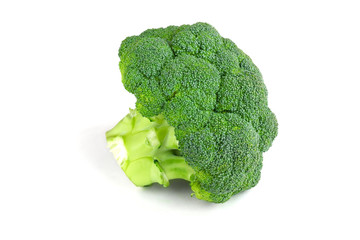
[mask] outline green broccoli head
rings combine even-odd
[[[137,97],[136,112],[126,118],[143,118],[149,121],[146,130],[153,129],[151,134],[143,133],[147,137],[139,138],[140,144],[150,144],[151,152],[146,154],[147,164],[136,163],[143,170],[126,172],[130,179],[138,186],[142,186],[157,182],[167,187],[169,179],[182,178],[190,181],[192,189],[197,198],[213,202],[224,202],[237,193],[255,186],[259,180],[262,166],[262,153],[268,150],[277,134],[277,119],[268,107],[267,98],[267,90],[259,70],[248,56],[230,40],[222,37],[212,26],[206,23],[197,23],[193,25],[171,26],[164,28],[147,30],[138,36],[130,36],[123,41],[119,50],[120,66],[124,87]],[[169,161],[161,161],[156,156],[164,144],[157,133],[159,127],[176,143],[171,149],[175,156],[167,155],[170,159],[181,158],[182,162],[172,169],[178,169],[181,176],[164,171]],[[119,145],[131,152],[131,148],[125,139],[134,134],[132,130],[125,134],[117,134],[117,126],[106,134],[112,149]],[[133,180],[139,176],[151,176],[141,183]],[[123,162],[130,163],[131,159],[116,156]],[[123,143],[113,144],[116,137],[121,137]],[[120,128],[132,128],[137,125],[125,126],[124,119]],[[158,139],[156,144],[151,143],[155,135]]]

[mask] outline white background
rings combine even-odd
[[[0,112],[0,239],[230,239],[360,239],[360,211],[359,204],[360,162],[359,151],[360,137],[359,96],[360,66],[359,7],[356,1],[175,1],[2,1],[0,5]],[[135,103],[135,98],[123,89],[119,70],[117,52],[121,42],[127,36],[136,35],[149,28],[165,27],[169,25],[191,24],[201,20],[212,24],[223,36],[231,39],[250,56],[262,72],[269,92],[269,106],[276,113],[279,123],[279,134],[270,150],[264,154],[264,164],[261,181],[255,188],[240,194],[223,204],[212,204],[189,197],[192,190],[183,182],[176,182],[167,189],[157,186],[137,188],[128,180],[107,149],[104,133],[120,120]]]

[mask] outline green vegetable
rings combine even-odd
[[[218,203],[224,202],[235,194],[255,186],[259,182],[262,165],[262,153],[268,150],[277,134],[278,123],[275,116],[268,107],[266,89],[261,74],[250,58],[230,40],[222,37],[211,25],[204,23],[197,23],[193,25],[171,26],[166,28],[150,29],[137,36],[128,37],[123,41],[119,50],[120,66],[124,87],[137,97],[136,110],[133,110],[112,129],[106,133],[108,144],[115,157],[130,180],[137,186],[146,186],[156,182],[166,187],[171,179],[181,178],[189,181],[196,198]]]

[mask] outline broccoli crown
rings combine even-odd
[[[215,202],[223,202],[229,199],[232,195],[250,188],[258,183],[262,166],[262,153],[268,150],[277,134],[278,123],[275,116],[268,107],[267,96],[267,90],[259,70],[248,56],[229,39],[221,37],[214,27],[206,23],[200,22],[192,25],[172,26],[164,28],[146,30],[138,36],[130,36],[123,41],[119,50],[120,66],[124,87],[137,97],[136,108],[143,117],[150,118],[160,115],[175,129],[175,135],[179,145],[179,149],[186,162],[194,171],[191,181],[191,186],[197,198]]]

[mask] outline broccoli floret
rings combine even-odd
[[[262,165],[262,153],[268,150],[277,134],[278,123],[275,116],[268,107],[267,90],[260,72],[251,59],[230,40],[222,37],[212,26],[206,23],[197,23],[192,25],[170,26],[166,28],[150,29],[137,36],[128,37],[123,41],[119,50],[120,66],[124,87],[137,97],[136,110],[133,110],[111,130],[106,133],[108,144],[115,157],[131,181],[139,187],[157,183],[168,186],[171,179],[179,178],[188,180],[196,198],[218,203],[224,202],[235,194],[253,187],[257,184],[260,178]]]

